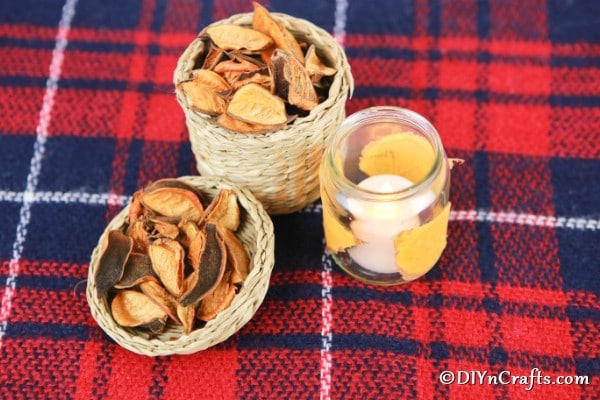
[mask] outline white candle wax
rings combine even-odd
[[[351,228],[356,238],[365,243],[349,249],[349,255],[358,263],[365,268],[380,273],[391,273],[398,272],[395,260],[394,238],[402,231],[418,227],[420,223],[419,213],[429,206],[435,199],[433,192],[429,190],[423,193],[403,200],[377,201],[368,201],[353,199],[348,199],[348,209],[355,219],[351,224]],[[388,174],[383,174],[367,178],[359,183],[358,187],[374,192],[384,194],[397,192],[412,186],[413,182],[401,176]]]

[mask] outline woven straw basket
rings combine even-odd
[[[179,178],[197,187],[210,201],[221,188],[234,190],[237,195],[241,216],[241,222],[236,234],[248,251],[251,261],[249,274],[243,284],[242,288],[231,305],[203,327],[195,330],[188,335],[183,335],[181,327],[173,325],[159,335],[152,336],[139,330],[118,326],[112,317],[106,296],[99,297],[94,278],[103,244],[110,230],[119,229],[126,223],[128,207],[121,211],[109,224],[100,238],[97,246],[93,251],[88,273],[88,282],[86,294],[92,316],[106,333],[122,347],[139,354],[153,356],[176,354],[189,354],[208,348],[225,340],[235,333],[251,319],[261,304],[266,294],[274,262],[274,241],[273,224],[262,206],[248,189],[244,189],[220,179],[192,176]]]
[[[319,186],[318,169],[327,139],[337,128],[345,116],[345,103],[353,88],[353,81],[347,59],[342,49],[329,33],[305,20],[278,13],[271,13],[297,38],[314,45],[325,62],[337,69],[327,98],[305,117],[297,118],[294,122],[279,130],[263,134],[232,132],[217,125],[211,117],[191,109],[183,92],[176,89],[177,99],[184,111],[192,148],[200,174],[206,176],[222,176],[233,182],[250,188],[269,214],[287,214],[301,209],[319,198]],[[191,78],[191,72],[201,51],[201,40],[195,39],[180,57],[174,75],[174,85]],[[225,20],[216,21],[213,25],[225,23],[252,26],[252,13],[235,15]]]

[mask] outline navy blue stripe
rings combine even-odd
[[[409,292],[405,291],[399,292],[383,292],[367,288],[353,288],[337,286],[334,286],[332,290],[332,295],[334,300],[340,299],[347,301],[378,301],[409,306],[413,304],[413,295]]]
[[[518,104],[521,105],[550,105],[556,107],[572,107],[589,108],[600,107],[600,96],[578,96],[556,95],[544,96],[546,95],[525,95],[493,92],[484,90],[466,91],[468,90],[448,90],[431,87],[423,90],[423,95],[426,100],[451,100],[470,101],[480,103]],[[411,99],[413,96],[413,92],[410,88],[402,87],[359,86],[355,88],[354,95],[355,98],[364,98],[375,97],[383,99],[388,98],[391,100],[399,98]]]
[[[294,301],[310,299],[322,299],[322,289],[321,285],[313,284],[281,284],[277,285],[270,285],[266,298],[279,301]]]
[[[90,336],[89,327],[82,325],[70,325],[43,323],[21,322],[9,322],[6,333],[6,338],[9,339],[38,338],[42,338],[58,340],[88,340]],[[97,326],[91,329],[98,329]]]
[[[322,336],[319,334],[283,334],[245,334],[239,336],[238,343],[238,348],[243,349],[255,349],[276,348],[280,348],[300,350],[317,350],[321,348],[322,344]]]
[[[434,37],[438,37],[440,35],[441,27],[441,13],[442,7],[441,0],[430,0],[429,3],[428,34]]]
[[[477,3],[477,27],[478,37],[484,39],[490,37],[490,9],[489,4],[487,0],[478,0]]]
[[[17,276],[17,288],[24,288],[36,290],[48,290],[55,291],[74,290],[80,287],[85,290],[85,284],[81,281],[83,280],[70,277],[40,276],[22,275]],[[0,280],[5,281],[7,277],[4,275],[0,275]]]
[[[333,334],[332,350],[355,350],[359,349],[368,350],[377,350],[395,352],[393,353],[408,355],[417,355],[419,352],[419,343],[413,340],[405,339],[401,339],[371,334],[351,334],[343,335]]]

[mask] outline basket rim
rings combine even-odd
[[[181,176],[177,178],[193,185],[210,198],[214,196],[207,192],[211,190],[215,192],[222,188],[232,189],[236,193],[240,207],[244,209],[248,217],[243,223],[248,224],[245,228],[254,231],[256,236],[252,241],[254,255],[251,258],[251,269],[240,292],[231,305],[203,327],[193,331],[188,335],[181,334],[180,328],[168,332],[164,335],[179,334],[178,338],[150,338],[132,328],[120,327],[112,318],[106,296],[98,296],[95,283],[94,273],[109,230],[122,228],[130,206],[125,206],[107,225],[100,236],[91,256],[88,271],[86,298],[92,316],[102,330],[120,346],[138,354],[152,356],[179,354],[190,354],[213,346],[226,340],[245,325],[253,316],[262,303],[267,292],[274,263],[274,229],[272,221],[262,205],[247,188],[234,184],[223,178],[196,176]],[[243,313],[250,306],[250,312]],[[220,333],[219,327],[224,328]],[[248,243],[243,244],[248,248]]]

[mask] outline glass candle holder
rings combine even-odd
[[[328,144],[320,168],[320,182],[325,240],[328,252],[342,269],[359,280],[374,284],[390,285],[408,282],[423,276],[436,264],[445,248],[450,207],[449,197],[450,171],[448,160],[437,132],[431,123],[417,113],[401,108],[384,106],[365,109],[346,118]]]

